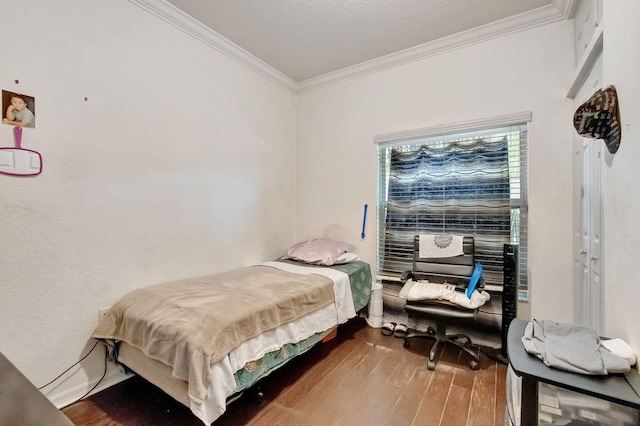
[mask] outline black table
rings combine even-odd
[[[0,425],[23,425],[36,426],[40,425],[55,426],[73,426],[72,422],[60,411],[1,353],[0,352]]]
[[[640,398],[634,389],[640,390],[640,376],[635,368],[625,375],[620,374],[604,376],[596,376],[577,374],[562,370],[547,367],[544,363],[534,356],[527,353],[521,340],[527,321],[519,319],[514,319],[509,327],[507,338],[507,350],[510,364],[515,373],[522,378],[521,426],[538,425],[538,383],[542,382],[640,410]]]

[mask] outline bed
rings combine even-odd
[[[208,425],[224,413],[228,402],[295,357],[304,353],[335,331],[336,327],[352,318],[368,303],[371,290],[371,271],[368,263],[352,259],[345,264],[319,265],[284,258],[209,276],[157,284],[132,291],[118,301],[94,331],[92,337],[103,341],[110,349],[114,359],[158,387],[189,408],[201,420]]]

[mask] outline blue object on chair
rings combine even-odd
[[[436,367],[436,354],[441,352],[441,344],[452,344],[460,349],[472,358],[470,365],[471,369],[475,370],[479,369],[479,351],[473,349],[471,339],[462,333],[447,334],[446,329],[449,323],[475,320],[478,309],[470,309],[454,306],[450,303],[437,300],[426,300],[412,301],[406,300],[405,309],[409,317],[423,318],[435,323],[435,328],[430,326],[426,333],[418,331],[407,334],[404,338],[404,344],[407,348],[415,337],[435,341],[429,350],[428,369],[433,371]],[[415,234],[412,269],[403,272],[401,276],[401,282],[404,286],[410,277],[415,281],[426,280],[432,283],[446,283],[455,285],[460,294],[465,294],[477,265],[475,258],[474,238],[470,236],[463,236],[463,256],[432,258],[420,258],[419,253],[420,236]],[[474,289],[481,289],[485,286],[479,269],[477,276],[473,281]]]
[[[483,269],[480,263],[476,263],[475,267],[466,290],[466,294],[467,298],[470,298],[477,285],[481,278]]]

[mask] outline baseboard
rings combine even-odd
[[[52,403],[59,409],[68,406],[75,402],[80,398],[92,387],[96,384],[97,380],[88,384],[79,385],[73,388],[65,390],[59,393],[47,396]],[[127,375],[123,370],[117,369],[107,374],[100,383],[89,395],[92,395],[119,383],[135,375],[131,373]]]

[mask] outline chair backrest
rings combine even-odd
[[[464,254],[460,256],[435,258],[419,258],[419,235],[414,235],[414,244],[413,275],[413,280],[428,280],[435,283],[447,282],[460,286],[466,287],[473,272],[475,265],[474,242],[474,238],[469,236],[463,236],[463,250]]]

